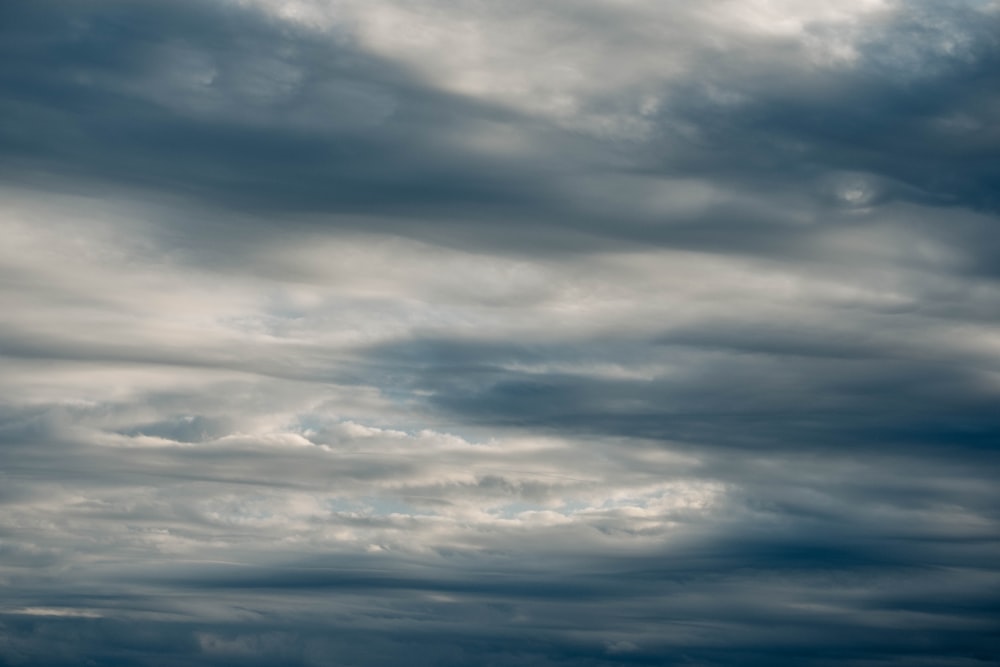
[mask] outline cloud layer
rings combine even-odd
[[[991,665],[1000,658],[996,627],[999,553],[1000,247],[995,230],[1000,203],[1000,7],[994,2],[601,1],[536,3],[295,1],[55,2],[0,3],[0,489],[0,665],[712,665]]]

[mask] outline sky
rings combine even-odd
[[[1000,1],[988,0],[155,0],[0,1],[0,666],[603,667],[642,665],[689,667],[983,667],[1000,664]]]

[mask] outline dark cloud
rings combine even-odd
[[[170,4],[88,3],[54,9],[43,4],[7,8],[4,81],[5,97],[4,169],[10,179],[47,184],[85,180],[90,188],[124,184],[207,201],[240,211],[338,214],[335,225],[399,228],[395,215],[408,219],[430,216],[460,219],[471,213],[519,219],[545,210],[547,196],[524,166],[482,158],[461,149],[448,149],[462,129],[483,120],[516,121],[509,115],[424,88],[400,67],[365,53],[345,39],[281,25],[259,13],[225,4],[181,3]],[[221,234],[252,233],[253,220],[244,219]]]
[[[926,358],[924,351],[891,344],[891,338],[866,343],[844,332],[805,329],[799,332],[746,328],[733,323],[717,322],[696,330],[684,330],[644,344],[618,345],[602,342],[565,347],[466,344],[460,341],[429,341],[375,349],[370,356],[391,374],[391,381],[420,391],[430,404],[465,421],[555,429],[581,434],[598,432],[610,435],[689,441],[699,446],[788,450],[808,441],[810,448],[904,450],[915,448],[949,457],[956,449],[993,459],[992,437],[1000,426],[993,416],[995,389],[974,361]],[[511,370],[542,362],[570,367],[597,362],[627,366],[660,364],[670,369],[659,377],[605,377],[559,371]],[[378,378],[380,371],[371,371],[367,377]]]

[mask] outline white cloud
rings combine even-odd
[[[522,2],[495,4],[472,2],[369,2],[313,0],[280,1],[262,0],[254,4],[288,21],[351,38],[367,50],[400,63],[440,89],[499,104],[599,136],[627,139],[644,139],[654,127],[647,118],[655,112],[669,83],[694,70],[701,48],[749,54],[748,40],[781,38],[792,41],[812,61],[842,63],[855,59],[853,32],[861,22],[888,11],[890,5],[883,0],[857,0],[853,2],[802,2],[798,0],[741,0],[703,5],[675,2],[603,0],[538,3]]]
[[[69,618],[100,618],[102,614],[93,610],[70,608],[29,607],[28,607],[25,608],[12,610],[10,613],[32,616],[58,617]]]

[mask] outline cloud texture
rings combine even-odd
[[[731,0],[709,3],[600,0],[533,2],[290,0],[0,2],[0,665],[606,666],[986,666],[1000,661],[1000,408],[1000,6],[996,2]]]

